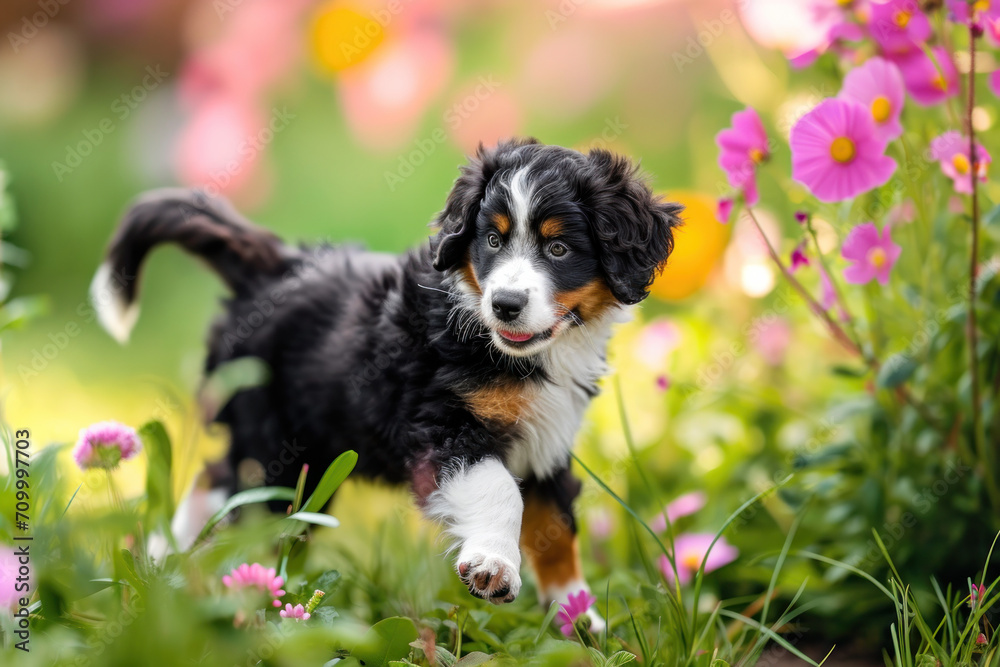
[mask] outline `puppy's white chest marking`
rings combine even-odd
[[[585,412],[592,398],[597,380],[606,373],[605,351],[611,331],[612,317],[601,321],[570,329],[544,353],[543,364],[548,378],[535,394],[517,424],[518,437],[508,450],[507,467],[516,476],[522,479],[531,476],[543,479],[565,466]]]

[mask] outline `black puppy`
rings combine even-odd
[[[569,471],[569,453],[586,407],[597,392],[612,324],[643,298],[670,253],[681,206],[657,199],[629,160],[598,149],[585,154],[528,140],[513,140],[479,151],[462,170],[436,222],[439,231],[424,245],[399,257],[330,246],[292,247],[245,220],[225,202],[194,191],[160,190],[141,197],[127,213],[91,288],[103,325],[123,342],[136,319],[138,277],[143,259],[156,244],[173,242],[205,260],[231,288],[234,297],[211,331],[206,371],[239,357],[255,356],[271,367],[270,383],[236,393],[216,418],[231,428],[230,470],[247,457],[268,465],[292,442],[301,455],[270,483],[294,487],[301,464],[310,463],[310,485],[336,456],[350,448],[359,452],[358,473],[392,482],[408,482],[426,515],[442,522],[457,541],[457,572],[472,594],[499,603],[512,601],[521,589],[519,540],[534,568],[542,601],[565,600],[567,594],[584,588],[571,505],[581,486]],[[234,475],[216,475],[216,504],[235,489]],[[190,521],[190,502],[178,512],[180,522]]]

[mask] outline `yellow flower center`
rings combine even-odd
[[[990,0],[978,0],[972,4],[975,11],[982,12],[989,11],[991,4]]]
[[[887,256],[884,250],[880,247],[875,247],[868,251],[867,258],[870,264],[876,268],[880,268],[887,262]]]
[[[846,8],[851,7],[853,4],[854,0],[837,0],[837,4],[841,7]]]
[[[932,80],[932,85],[941,91],[945,91],[947,88],[947,84],[942,74],[938,73]]]
[[[855,144],[849,137],[836,137],[832,143],[830,149],[831,158],[840,163],[849,163],[855,158]]]
[[[953,165],[958,173],[962,175],[968,174],[971,168],[970,160],[963,154],[959,153],[953,156],[952,161]]]
[[[871,112],[873,117],[876,122],[881,123],[885,122],[890,117],[891,111],[891,105],[888,99],[882,95],[873,100],[871,107]]]
[[[749,151],[749,155],[752,161],[756,164],[760,164],[766,159],[767,155],[761,150],[757,148],[751,148]]]
[[[912,13],[904,10],[900,10],[895,13],[893,17],[894,22],[896,26],[902,29],[906,28],[912,16]]]
[[[696,571],[700,568],[702,559],[696,554],[689,554],[681,557],[681,564],[689,570]]]

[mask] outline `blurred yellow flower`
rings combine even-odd
[[[663,274],[656,279],[651,288],[651,293],[662,300],[681,300],[691,295],[701,288],[720,259],[729,239],[730,227],[717,221],[715,214],[715,199],[703,194],[689,191],[678,191],[667,195],[668,199],[682,203],[686,208],[683,215],[684,225],[674,233],[675,245]]]
[[[377,21],[335,1],[322,5],[316,13],[311,30],[312,53],[318,65],[328,72],[337,73],[366,61],[385,39],[385,28]]]

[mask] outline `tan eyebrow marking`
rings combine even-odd
[[[563,231],[563,224],[559,219],[553,218],[549,218],[542,223],[540,227],[541,236],[548,238],[559,236]]]
[[[510,230],[511,224],[509,219],[507,216],[498,213],[493,215],[493,222],[499,232],[504,235],[507,235]]]

